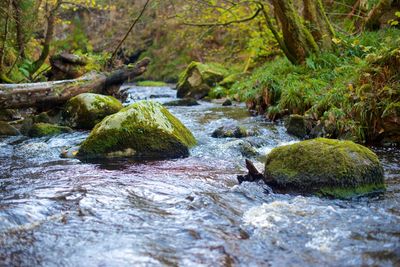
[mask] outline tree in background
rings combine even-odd
[[[277,53],[283,53],[293,64],[302,64],[309,55],[331,50],[335,33],[326,14],[324,4],[330,3],[328,12],[338,12],[338,6],[348,6],[339,12],[349,14],[348,20],[360,21],[360,28],[375,29],[382,12],[392,3],[399,0],[385,0],[367,1],[371,4],[365,8],[365,0],[352,1],[348,0],[325,1],[319,0],[178,0],[171,1],[151,0],[146,12],[118,51],[116,58],[117,64],[126,63],[147,56],[157,59],[149,68],[145,75],[146,79],[162,79],[172,82],[176,81],[178,73],[192,60],[221,62],[247,70],[274,57]],[[47,60],[50,55],[64,50],[80,54],[89,53],[96,56],[106,58],[106,54],[113,52],[146,2],[146,0],[94,0],[4,0],[0,2],[0,80],[4,82],[17,82],[38,80],[39,74],[48,68]],[[336,19],[335,26],[342,26]],[[186,25],[194,25],[202,27],[190,27]]]
[[[32,0],[4,0],[0,5],[0,12],[2,15],[0,18],[0,28],[2,33],[0,36],[0,80],[4,82],[17,82],[26,80],[30,81],[35,80],[35,75],[42,71],[43,66],[49,56],[57,24],[61,23],[60,13],[63,10],[80,7],[81,8],[96,7],[96,1],[76,0],[71,1],[57,0],[42,0],[38,1]],[[17,80],[13,80],[8,77],[13,73]],[[39,51],[36,49],[40,47]]]
[[[254,20],[262,16],[267,27],[273,35],[283,52],[292,63],[299,64],[305,61],[305,58],[314,53],[331,49],[332,39],[335,33],[326,14],[321,0],[304,0],[300,3],[304,13],[301,15],[298,8],[293,0],[282,1],[278,0],[264,1],[245,1],[243,0],[229,1],[222,0],[218,1],[210,1],[204,0],[199,2],[202,4],[197,6],[198,13],[200,9],[207,10],[214,9],[219,12],[218,20],[204,23],[190,22],[186,22],[187,25],[202,26],[223,26],[247,22]],[[244,5],[250,14],[246,17],[240,17],[234,12]],[[195,2],[188,0],[189,5],[196,7]]]

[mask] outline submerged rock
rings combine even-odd
[[[212,133],[212,137],[215,138],[242,138],[255,135],[256,133],[253,131],[249,130],[243,126],[228,125],[226,126],[222,126],[217,129]]]
[[[65,106],[63,113],[63,117],[67,125],[73,128],[84,129],[91,129],[104,118],[109,115],[113,114],[119,111],[123,108],[122,104],[114,97],[90,93],[84,93],[70,99]]]
[[[78,146],[74,146],[72,147],[64,148],[61,152],[60,157],[63,158],[76,158],[77,154],[78,154],[79,150],[80,147]]]
[[[0,136],[13,136],[20,135],[20,132],[14,127],[6,122],[2,121],[0,121]]]
[[[354,143],[350,141],[341,141],[322,138],[304,141],[295,144],[274,148],[267,157],[265,168],[265,176],[266,182],[276,189],[282,191],[311,194],[322,196],[341,198],[346,198],[378,191],[385,190],[383,169],[377,156],[372,151],[365,147]]]
[[[49,136],[58,135],[64,133],[68,133],[72,132],[72,129],[68,127],[51,124],[45,123],[34,123],[27,134],[31,137],[38,137]]]
[[[193,106],[200,105],[197,101],[196,99],[192,98],[186,98],[184,99],[180,99],[173,101],[168,102],[163,105],[167,106]]]
[[[177,98],[191,97],[196,99],[200,99],[208,95],[212,87],[229,75],[229,72],[221,66],[216,64],[204,64],[197,62],[192,62],[181,75],[177,85]]]
[[[165,108],[161,104],[149,101],[140,101],[129,106],[123,109],[119,112],[106,118],[94,128],[89,136],[82,144],[77,157],[89,158],[118,157],[130,157],[138,159],[156,159],[175,158],[188,156],[189,152],[189,148],[195,145],[196,141],[191,132],[175,117]]]
[[[239,148],[241,153],[244,157],[251,158],[260,156],[260,155],[257,150],[250,142],[246,141],[242,142],[244,143],[241,143]]]

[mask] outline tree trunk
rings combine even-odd
[[[296,58],[290,53],[284,41],[279,34],[278,31],[273,24],[270,17],[269,16],[267,11],[263,5],[262,7],[262,12],[264,17],[265,23],[266,21],[267,26],[270,30],[274,36],[280,48],[286,56],[292,63],[296,62]]]
[[[393,2],[393,0],[380,0],[378,4],[370,11],[366,19],[365,18],[364,28],[368,30],[370,30],[379,29],[380,23],[379,21],[382,16],[391,6]]]
[[[5,70],[4,62],[6,50],[6,45],[8,37],[9,29],[9,21],[10,19],[9,12],[11,12],[11,0],[8,0],[7,7],[7,13],[5,18],[4,26],[4,30],[1,42],[0,51],[0,82],[3,81],[7,82],[10,80],[6,77]]]
[[[23,16],[21,8],[21,4],[20,0],[15,0],[11,2],[13,2],[14,12],[14,17],[16,29],[16,38],[18,49],[18,53],[20,58],[25,58],[25,41],[23,25]]]
[[[51,10],[50,11],[49,15],[47,18],[47,29],[45,39],[43,45],[41,54],[37,60],[33,63],[33,66],[30,72],[31,77],[33,74],[37,72],[44,63],[48,56],[50,51],[50,45],[53,38],[54,33],[55,23],[56,17],[58,10],[62,3],[60,0],[58,0],[55,5],[55,7]]]
[[[276,15],[281,25],[284,42],[288,52],[292,56],[288,57],[294,64],[300,64],[304,62],[307,56],[313,53],[319,52],[319,48],[316,42],[311,33],[303,23],[302,25],[301,19],[296,10],[294,5],[293,0],[287,0],[283,1],[279,0],[272,0]]]
[[[321,50],[327,50],[331,49],[332,45],[332,39],[335,33],[331,24],[329,20],[326,15],[325,10],[321,1],[322,0],[303,0],[304,8],[304,18],[308,23],[308,28],[317,43],[318,43]]]
[[[114,87],[119,86],[127,80],[131,80],[145,72],[150,60],[146,58],[139,62],[132,68],[129,67],[114,71],[110,74],[98,73],[90,73],[78,79],[50,82],[22,84],[8,84],[0,85],[0,109],[26,108],[29,107],[50,107],[56,105],[63,104],[71,98],[82,93],[89,92],[93,92],[103,94],[112,94],[116,92]]]

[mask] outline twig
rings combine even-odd
[[[112,66],[113,63],[116,55],[119,50],[124,42],[127,38],[134,27],[143,15],[150,1],[151,0],[147,0],[141,11],[139,15],[134,21],[127,32],[114,51],[108,63],[109,66]]]

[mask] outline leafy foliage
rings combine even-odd
[[[282,58],[267,63],[254,71],[250,78],[237,83],[230,89],[229,94],[242,101],[252,102],[251,107],[258,111],[262,110],[266,112],[268,117],[272,119],[278,118],[280,114],[293,113],[304,114],[334,128],[333,137],[349,134],[358,141],[362,142],[375,140],[385,130],[384,119],[393,116],[398,116],[400,95],[399,54],[400,39],[399,30],[387,29],[387,30],[373,33],[369,32],[357,37],[346,38],[342,37],[338,43],[335,53],[327,53],[309,57],[304,66],[295,66],[290,64],[287,59]],[[385,40],[384,43],[377,40]]]

